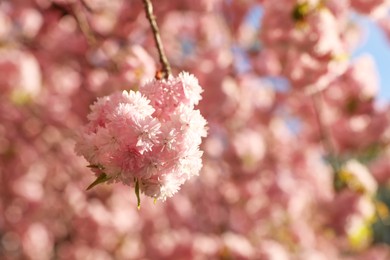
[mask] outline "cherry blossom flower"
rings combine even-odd
[[[149,196],[163,200],[174,195],[185,181],[198,174],[202,166],[201,156],[203,152],[198,149],[202,138],[207,136],[206,126],[207,123],[199,111],[193,108],[201,98],[202,89],[194,76],[183,71],[176,77],[171,77],[167,80],[153,80],[140,87],[140,91],[129,91],[117,92],[107,96],[99,98],[91,107],[91,111],[88,117],[89,122],[84,129],[76,145],[76,152],[85,157],[97,174],[98,182],[113,181],[132,186]]]

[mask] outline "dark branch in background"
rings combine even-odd
[[[159,59],[162,66],[162,69],[163,77],[167,79],[171,73],[171,68],[166,56],[161,39],[159,31],[157,24],[156,19],[153,13],[153,7],[151,1],[152,0],[143,0],[145,8],[146,15],[149,22],[150,23],[154,38],[159,55]]]
[[[97,44],[97,40],[89,25],[87,18],[80,5],[79,4],[75,4],[74,7],[74,15],[82,32],[86,38],[88,43],[90,46],[94,46]]]
[[[336,150],[332,141],[331,135],[328,128],[324,125],[321,115],[322,101],[322,92],[318,92],[313,94],[312,97],[314,109],[318,126],[321,139],[322,142],[325,150],[325,152],[327,152],[330,157],[330,164],[332,167],[335,174],[337,175],[341,168],[340,162],[337,155]]]

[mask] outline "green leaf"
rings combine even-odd
[[[106,177],[108,176],[104,173],[103,173],[99,175],[94,182],[89,185],[86,190],[88,190],[101,183],[103,183],[111,179],[111,177]]]
[[[294,7],[294,8],[291,15],[292,15],[293,20],[297,22],[304,21],[307,16],[308,15],[310,10],[310,6],[309,3],[305,2],[298,4]]]
[[[137,178],[135,181],[135,192],[137,199],[137,208],[139,211],[140,207],[140,203],[141,205],[140,198],[139,184],[139,180]]]
[[[104,169],[101,165],[97,165],[91,164],[92,165],[87,165],[88,168],[96,169],[103,170]]]

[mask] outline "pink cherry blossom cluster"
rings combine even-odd
[[[89,122],[85,128],[76,145],[76,152],[80,155],[84,156],[98,175],[103,175],[106,181],[120,182],[127,185],[134,186],[148,196],[164,201],[167,197],[171,197],[179,190],[181,185],[192,177],[198,175],[202,165],[201,157],[203,153],[199,148],[202,137],[206,137],[206,121],[195,107],[201,98],[202,89],[194,76],[183,71],[176,77],[171,76],[166,80],[151,80],[140,87],[139,91],[124,91],[100,98],[91,106],[91,112],[88,116]]]

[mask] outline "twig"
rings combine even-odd
[[[97,44],[97,40],[89,25],[87,18],[84,12],[82,11],[81,6],[78,5],[80,4],[75,4],[74,7],[74,15],[78,23],[79,27],[81,31],[84,35],[85,36],[87,41],[90,46],[94,46]]]
[[[341,167],[338,157],[336,153],[336,150],[332,141],[331,136],[327,128],[324,124],[321,115],[321,105],[322,97],[321,92],[316,93],[312,94],[312,99],[319,131],[321,136],[321,140],[323,144],[325,151],[331,156],[331,160],[330,163],[336,175],[338,173]]]
[[[163,77],[167,79],[171,73],[171,68],[165,53],[164,50],[160,35],[158,26],[156,20],[156,19],[153,13],[153,6],[151,2],[151,0],[143,0],[145,8],[146,15],[151,27],[156,45],[157,49],[158,49],[159,59],[162,66]]]

